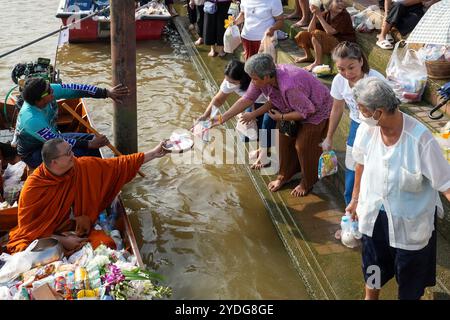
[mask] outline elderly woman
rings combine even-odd
[[[328,121],[333,101],[327,87],[309,73],[293,65],[280,65],[276,66],[271,56],[267,54],[256,54],[245,63],[245,70],[250,76],[252,81],[245,95],[241,98],[218,120],[224,122],[239,113],[252,104],[262,93],[271,100],[255,111],[246,113],[242,116],[243,122],[248,121],[270,110],[269,114],[275,121],[295,121],[299,127],[297,133],[292,137],[279,134],[279,146],[280,168],[278,178],[268,184],[269,190],[273,192],[278,190],[298,172],[302,173],[301,183],[290,193],[295,196],[305,196],[310,192],[318,177],[318,163],[322,150],[319,145],[326,135],[328,126]]]
[[[323,12],[315,5],[311,5],[311,10],[313,17],[308,27],[308,31],[301,31],[295,36],[295,40],[299,48],[304,50],[306,56],[296,58],[295,62],[300,63],[313,61],[313,63],[305,67],[305,70],[310,71],[316,66],[322,64],[322,59],[324,54],[330,54],[339,42],[345,41],[356,42],[355,30],[353,30],[352,21],[350,15],[347,11],[345,2],[342,0],[333,0],[327,7],[329,9]],[[314,58],[310,50],[314,49]]]
[[[283,7],[280,0],[241,0],[241,11],[235,22],[236,25],[244,23],[241,36],[244,50],[245,60],[258,52],[260,47],[261,41],[264,37],[264,35],[273,36],[274,32],[282,28],[284,19],[283,14]]]
[[[436,214],[442,218],[443,208],[438,192],[440,190],[450,202],[450,165],[444,158],[440,147],[428,129],[422,123],[398,110],[400,102],[391,88],[385,81],[371,76],[359,81],[353,88],[354,96],[360,110],[362,122],[357,132],[353,148],[353,157],[357,163],[355,181],[352,200],[346,209],[359,219],[359,229],[362,234],[362,264],[366,285],[365,289],[366,299],[377,299],[381,287],[395,275],[399,286],[398,299],[418,299],[423,295],[425,287],[435,285],[436,265]],[[377,266],[378,272],[373,276],[373,266]]]

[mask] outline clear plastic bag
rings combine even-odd
[[[230,25],[226,30],[224,34],[223,40],[224,44],[224,51],[227,53],[233,53],[236,48],[240,45],[241,41],[240,32],[238,27],[234,25]]]
[[[408,47],[408,45],[401,47],[404,42],[399,41],[395,46],[387,67],[386,70],[386,74],[390,84],[399,99],[403,102],[409,102],[420,101],[426,85],[427,77],[427,71],[425,66],[421,60],[419,59],[416,51]]]
[[[246,124],[245,124],[241,122],[242,114],[244,113],[241,113],[237,115],[237,121],[236,130],[240,133],[245,136],[251,141],[256,141],[258,138],[258,130],[257,123],[255,119]]]
[[[326,176],[328,176],[336,173],[338,169],[338,163],[337,158],[335,153],[332,149],[331,151],[326,151],[322,153],[319,159],[318,170],[318,178],[321,179]]]
[[[275,32],[274,35],[270,37],[270,36],[265,35],[261,42],[260,48],[259,49],[259,53],[263,53],[270,54],[272,57],[275,63],[277,62],[277,55],[276,48],[275,48],[278,42],[277,39],[277,35]]]

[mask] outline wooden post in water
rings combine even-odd
[[[114,86],[122,83],[128,87],[130,91],[130,95],[123,98],[122,103],[118,103],[114,102],[114,114],[113,123],[114,143],[118,149],[124,154],[128,154],[137,152],[137,105],[136,82],[136,40],[135,17],[135,0],[111,0],[111,47],[112,69],[112,77]]]

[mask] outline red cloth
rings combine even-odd
[[[258,53],[261,43],[261,41],[252,41],[242,38],[242,42],[244,50],[244,60],[246,61],[252,56]]]
[[[18,226],[10,231],[7,250],[12,253],[24,250],[33,240],[50,236],[57,231],[64,231],[69,222],[70,209],[73,205],[74,216],[88,215],[92,224],[97,220],[99,213],[109,205],[123,186],[134,178],[144,160],[143,152],[114,158],[106,159],[88,157],[74,158],[74,167],[62,176],[55,176],[42,163],[26,181],[22,190],[18,207]]]

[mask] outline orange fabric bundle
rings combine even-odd
[[[50,236],[57,231],[62,231],[63,227],[69,224],[70,209],[73,205],[74,216],[88,215],[92,225],[97,220],[99,213],[109,205],[118,193],[124,184],[132,180],[143,163],[144,159],[143,152],[114,158],[104,159],[89,157],[74,158],[74,167],[62,176],[55,176],[42,163],[24,183],[19,201],[18,212],[18,226],[10,232],[7,247],[8,252],[12,253],[24,250],[33,240]]]

